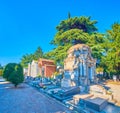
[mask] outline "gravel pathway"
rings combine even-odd
[[[120,104],[120,85],[110,84],[108,82],[107,86],[110,87],[111,91],[112,90],[114,96],[114,100],[115,98]]]
[[[33,88],[25,84],[21,84],[18,88],[13,88],[15,87],[11,84],[6,82],[1,81],[3,82],[0,82],[0,113],[73,113],[70,111],[64,106],[59,102],[55,100],[50,97],[48,97],[43,94],[42,94]]]

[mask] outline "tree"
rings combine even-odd
[[[0,63],[0,69],[3,69],[2,65]]]
[[[0,65],[0,76],[2,76],[3,72],[3,68],[1,64]]]
[[[68,14],[68,18],[71,18],[71,15],[69,11]]]
[[[23,70],[22,66],[19,64],[14,63],[10,63],[6,65],[4,70],[3,73],[3,77],[15,85],[16,88],[18,84],[22,83],[24,79]]]
[[[119,45],[120,41],[120,24],[116,23],[112,25],[112,29],[107,31],[106,36],[107,37],[105,37],[107,41],[104,43],[104,49],[106,50],[105,54],[106,55],[102,57],[102,63],[104,66],[105,68],[106,66],[105,71],[111,74],[112,75],[114,74],[118,76],[119,78],[120,72],[120,43]]]
[[[39,47],[38,47],[34,54],[34,60],[38,60],[38,59],[43,57],[43,52],[41,48]]]
[[[67,44],[63,46],[59,46],[51,51],[51,52],[46,53],[47,58],[49,58],[56,61],[54,62],[59,65],[63,65],[63,62],[65,58],[67,55],[67,51],[71,46],[71,44]]]
[[[103,55],[105,51],[104,47],[103,46],[103,45],[106,41],[105,37],[104,39],[104,34],[98,33],[94,33],[90,35],[88,40],[87,41],[87,46],[88,44],[91,48],[92,52],[92,56],[100,61],[102,56],[103,56]]]
[[[57,31],[60,31],[57,33],[62,33],[71,29],[80,29],[87,33],[92,33],[96,31],[97,31],[97,29],[94,24],[98,23],[97,22],[96,20],[92,21],[91,22],[91,17],[90,17],[80,16],[82,17],[77,17],[69,18],[66,20],[61,21],[59,25],[56,27]]]
[[[3,70],[1,68],[0,70],[0,76],[4,75],[3,74]]]
[[[69,33],[69,29],[70,31],[73,35],[78,35],[82,33],[82,32],[90,34],[97,31],[97,29],[94,24],[95,24],[98,22],[94,20],[95,21],[91,21],[90,18],[91,17],[80,16],[82,17],[67,18],[69,19],[61,21],[59,25],[56,27],[57,31],[57,32],[54,38],[51,42],[51,44],[58,45],[58,41],[61,36],[63,37],[66,36],[64,35]],[[79,42],[80,39],[77,37],[77,39],[73,39],[73,41],[77,41],[75,43]],[[68,38],[66,37],[62,39],[61,37],[61,41],[63,42],[66,42],[65,38]],[[77,31],[78,33],[76,34],[76,30],[79,30],[81,31]],[[75,30],[73,29],[77,29]],[[67,33],[65,33],[66,31]],[[63,34],[64,36],[62,36]]]
[[[33,62],[31,61],[35,59],[33,54],[25,54],[27,55],[23,55],[21,60],[21,64],[23,67],[27,67],[28,66],[28,62],[29,63]]]
[[[54,39],[54,44],[53,42],[54,45],[63,46],[68,43],[70,44],[85,43],[88,41],[89,35],[88,33],[83,32],[83,30],[77,29],[71,29],[67,31],[62,33],[60,36],[60,34],[56,34],[55,38]]]
[[[50,56],[50,58],[55,60],[57,63],[62,64],[63,64],[63,60],[64,60],[67,54],[67,50],[73,45],[75,44],[82,43],[90,45],[90,47],[94,47],[91,49],[95,51],[94,52],[93,54],[95,58],[101,55],[102,51],[103,51],[101,45],[99,45],[99,41],[101,44],[103,40],[103,35],[99,33],[95,32],[97,31],[97,27],[96,29],[95,25],[97,22],[96,20],[92,21],[91,22],[90,17],[80,16],[82,17],[77,17],[71,18],[71,17],[66,20],[61,21],[59,25],[56,27],[57,31],[57,32],[54,38],[51,42],[51,44],[55,45],[55,48],[51,51],[46,54],[46,56]],[[100,48],[96,50],[99,52],[95,52],[98,45],[99,47]],[[90,41],[91,40],[93,41]]]
[[[29,62],[30,63],[31,63],[33,59],[34,60],[38,60],[40,58],[44,57],[44,54],[41,48],[39,46],[36,51],[34,53],[30,54],[23,55],[21,59],[21,64],[23,67],[27,67]]]

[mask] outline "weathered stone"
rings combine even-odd
[[[100,98],[86,98],[85,100],[86,106],[91,108],[97,111],[101,111],[106,107],[108,103],[106,99]]]
[[[63,87],[80,86],[84,86],[82,87],[86,89],[86,85],[87,86],[91,85],[89,84],[95,81],[96,73],[95,74],[96,64],[96,60],[92,58],[91,54],[91,50],[90,50],[89,46],[88,46],[84,44],[78,44],[73,46],[68,50],[67,54],[68,52],[68,57],[65,59],[64,64],[64,77],[61,83],[61,86]],[[66,85],[66,81],[69,81],[68,85],[67,83]]]
[[[56,70],[56,65],[55,65],[53,60],[43,59],[41,58],[37,61],[33,60],[31,64],[30,62],[28,65],[28,76],[35,77],[39,76],[37,75],[44,77],[51,77],[54,73]]]
[[[28,76],[35,77],[37,77],[39,75],[39,71],[40,71],[38,67],[38,62],[34,60],[31,62],[33,63],[29,63],[28,66]]]

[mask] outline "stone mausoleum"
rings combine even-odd
[[[33,60],[32,62],[28,64],[28,76],[35,77],[37,77],[39,75],[39,71],[38,62],[37,60]]]
[[[45,59],[41,58],[38,60],[38,64],[40,75],[41,75],[45,77],[50,77],[54,75],[52,74],[54,74],[56,70],[56,66],[53,60]]]
[[[33,60],[32,62],[28,64],[28,76],[35,77],[39,76],[39,75],[43,77],[50,77],[54,74],[56,70],[56,66],[53,60],[50,60],[41,58],[37,61]]]
[[[64,78],[62,79],[61,86],[64,87],[80,86],[86,88],[86,86],[88,86],[92,83],[94,83],[96,76],[96,71],[95,73],[96,65],[96,61],[91,55],[91,50],[89,46],[84,44],[78,44],[73,46],[68,50],[67,55],[68,53],[68,55],[64,62]]]

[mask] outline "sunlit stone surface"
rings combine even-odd
[[[95,74],[96,64],[96,60],[92,58],[91,53],[90,47],[84,44],[78,44],[73,46],[68,50],[67,54],[68,52],[68,57],[65,59],[64,64],[64,78],[62,79],[61,86],[64,87],[81,86],[81,91],[88,90],[88,86],[92,83],[95,82],[95,78],[96,72]]]
[[[37,76],[39,73],[38,62],[34,60],[33,59],[32,63],[29,63],[28,66],[28,76],[34,77],[38,77]]]

